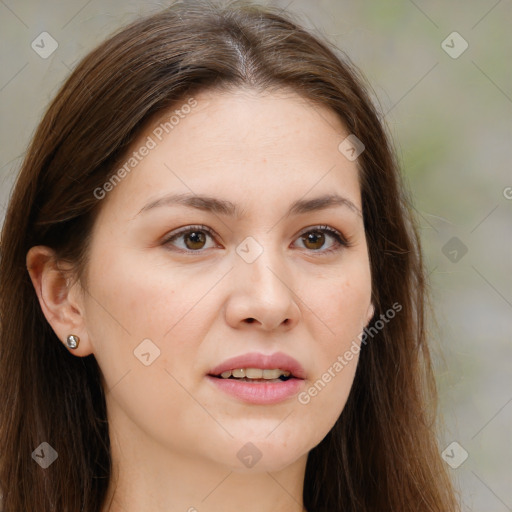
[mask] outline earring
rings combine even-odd
[[[81,339],[77,336],[72,334],[68,336],[66,341],[67,345],[70,349],[75,349],[78,347],[80,340]]]

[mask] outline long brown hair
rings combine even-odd
[[[82,358],[71,356],[45,320],[24,261],[30,247],[41,244],[55,249],[58,258],[75,264],[79,278],[85,268],[90,234],[101,203],[93,193],[116,171],[116,165],[147,122],[191,94],[206,89],[248,87],[263,91],[291,88],[311,102],[331,108],[366,147],[358,159],[364,221],[369,249],[375,312],[370,327],[397,302],[403,309],[382,329],[378,329],[362,350],[354,382],[347,404],[331,432],[308,454],[303,499],[308,512],[411,512],[452,512],[459,509],[435,438],[436,391],[425,333],[425,278],[418,235],[389,138],[370,99],[363,78],[345,55],[320,37],[303,29],[297,21],[273,8],[237,1],[223,6],[201,1],[187,0],[135,22],[113,35],[83,59],[57,94],[41,122],[29,148],[11,198],[2,233],[0,271],[0,391],[3,402],[0,420],[0,488],[3,493],[3,512],[37,511],[100,512],[112,473],[105,398],[100,369],[93,355]],[[35,463],[30,454],[44,441],[58,451],[58,460],[45,470]]]

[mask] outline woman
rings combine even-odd
[[[424,275],[419,242],[390,145],[357,71],[324,43],[277,10],[240,2],[222,7],[203,2],[184,2],[132,24],[105,41],[79,64],[49,107],[32,141],[11,199],[2,234],[0,373],[2,395],[0,487],[3,493],[3,511],[263,511],[456,511],[457,505],[433,432],[435,390],[424,324]]]

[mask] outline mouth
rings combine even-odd
[[[229,359],[211,370],[206,377],[213,384],[215,388],[239,400],[247,403],[265,405],[274,404],[289,399],[300,391],[305,385],[306,374],[304,368],[293,358],[283,353],[268,355],[257,353],[249,353]]]
[[[235,368],[237,369],[227,370],[217,375],[208,374],[212,377],[222,379],[228,379],[245,382],[257,383],[280,382],[285,382],[291,379],[297,378],[289,370],[275,369],[247,368]]]
[[[286,381],[290,379],[305,379],[306,373],[304,369],[296,359],[282,352],[279,352],[269,355],[253,352],[230,358],[222,363],[211,369],[208,375],[215,378],[228,379],[235,379],[258,382],[273,381]]]

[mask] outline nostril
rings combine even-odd
[[[255,320],[254,318],[248,318],[246,321],[249,323],[253,323]]]

